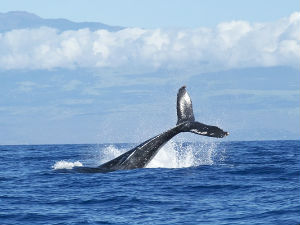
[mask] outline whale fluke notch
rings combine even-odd
[[[177,125],[186,122],[190,122],[195,121],[195,118],[193,112],[192,102],[190,97],[186,90],[186,86],[182,86],[178,91],[177,98]]]

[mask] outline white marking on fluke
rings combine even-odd
[[[206,135],[208,133],[206,132],[207,131],[201,132],[195,129],[191,129],[192,132],[202,135]]]

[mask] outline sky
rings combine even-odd
[[[186,84],[193,102],[196,119],[201,122],[219,126],[231,134],[225,140],[250,140],[299,139],[300,135],[299,73],[300,59],[300,15],[298,1],[225,1],[190,1],[87,1],[52,1],[22,1],[11,0],[0,5],[0,12],[19,10],[30,12],[44,18],[64,18],[79,22],[83,21],[100,22],[110,25],[118,25],[126,27],[119,31],[83,29],[77,30],[58,30],[54,27],[46,27],[28,28],[3,31],[0,35],[0,144],[43,144],[133,142],[140,142],[174,126],[176,122],[176,95],[178,88]],[[195,135],[179,136],[185,140],[208,141]]]
[[[108,1],[98,0],[62,0],[43,1],[37,0],[11,0],[9,1],[1,1],[0,8],[0,12],[20,10],[34,13],[44,18],[65,18],[76,22],[89,21],[100,22],[111,25],[116,25],[128,27],[151,28],[193,28],[202,26],[209,27],[214,26],[223,21],[242,20],[250,22],[269,22],[274,21],[300,10],[299,0],[290,0],[286,1],[280,0],[253,0],[249,1],[231,0],[222,1],[218,0],[156,0],[112,0]]]

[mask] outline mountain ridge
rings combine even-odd
[[[117,31],[124,29],[124,27],[118,26],[112,26],[98,22],[74,22],[63,18],[49,19],[43,18],[35,14],[24,11],[10,11],[2,14],[0,11],[0,32],[5,32],[16,29],[37,28],[44,26],[54,28],[60,31],[69,30],[76,30],[81,29],[88,28],[93,31],[95,30],[104,29],[112,32]]]

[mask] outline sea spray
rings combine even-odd
[[[98,157],[99,161],[99,165],[109,161],[110,160],[111,160],[126,152],[129,149],[118,147],[114,145],[111,144],[111,145],[106,146],[102,149],[100,149]]]
[[[61,161],[56,162],[52,167],[54,170],[65,169],[73,169],[75,167],[82,167],[83,165],[80,161],[70,162],[61,160]]]
[[[225,158],[225,149],[218,149],[219,142],[205,142],[193,143],[182,141],[175,141],[171,140],[159,150],[157,154],[150,162],[147,166],[147,168],[177,168],[194,167],[202,165],[210,165],[222,162]],[[98,146],[92,150],[88,153],[88,158],[82,159],[74,162],[61,160],[55,163],[52,167],[54,170],[63,169],[72,169],[75,167],[83,167],[82,161],[85,166],[96,167],[115,158],[129,150],[133,148],[133,145],[119,145],[109,144],[111,145]]]
[[[218,154],[217,149],[217,144],[213,142],[203,143],[198,143],[176,142],[172,140],[162,147],[162,148],[148,165],[147,168],[180,168],[197,166],[204,165],[210,165],[214,164],[214,160],[216,155]]]
[[[193,167],[203,165],[211,165],[215,163],[220,161],[223,157],[224,152],[219,152],[217,146],[218,148],[218,143],[213,142],[197,143],[191,143],[183,141],[179,142],[171,140],[159,150],[157,154],[150,162],[147,166],[147,168],[176,168]],[[129,150],[134,146],[127,147],[122,146],[122,147],[115,145],[111,144],[111,145],[100,147],[97,152],[94,156],[97,165],[100,165],[106,162],[115,158]]]

